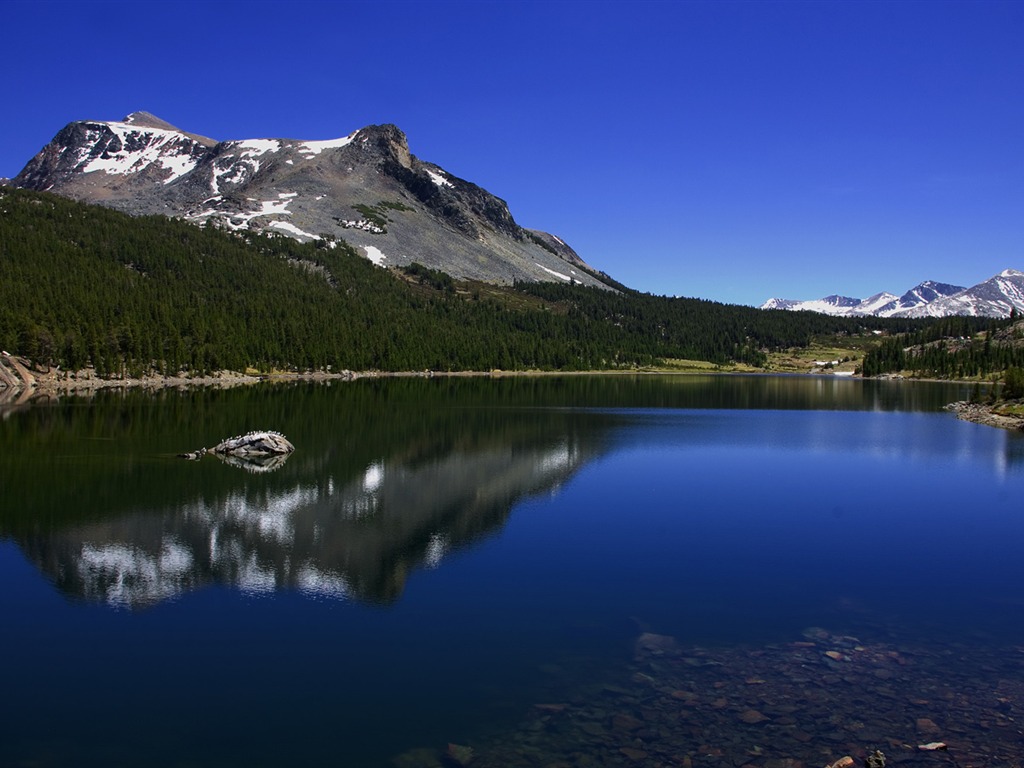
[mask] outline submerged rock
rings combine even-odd
[[[467,766],[473,761],[474,755],[474,751],[472,747],[452,743],[448,743],[447,757],[458,766]]]
[[[759,711],[754,709],[749,709],[742,712],[739,717],[741,721],[747,724],[758,724],[769,720],[769,718]]]
[[[422,747],[409,750],[393,758],[391,762],[397,768],[444,768],[435,749],[427,747]]]
[[[673,655],[678,654],[679,650],[678,644],[675,638],[671,636],[657,634],[648,632],[645,632],[640,635],[635,644],[635,652],[638,657],[644,655]]]

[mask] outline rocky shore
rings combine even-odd
[[[227,388],[265,382],[348,380],[381,376],[433,376],[433,372],[390,373],[341,371],[332,373],[318,372],[303,373],[277,372],[268,374],[219,371],[204,375],[187,375],[183,373],[165,376],[156,374],[141,376],[101,377],[92,368],[69,372],[53,369],[47,372],[34,371],[27,361],[7,356],[0,363],[0,403],[21,403],[36,399],[70,395],[87,396],[103,390],[141,389],[145,390],[184,389],[199,387]]]
[[[21,359],[16,370],[12,362],[15,358],[0,359],[0,405],[22,404],[31,401],[69,395],[90,396],[102,390],[116,390],[139,389],[148,390],[204,388],[226,388],[255,384],[260,382],[347,381],[369,378],[499,377],[512,376],[525,376],[660,373],[665,371],[652,368],[617,369],[594,371],[491,370],[487,371],[367,371],[242,373],[224,370],[204,375],[187,375],[183,373],[165,376],[154,374],[137,377],[100,377],[92,368],[69,373],[55,369],[48,372],[31,371],[29,362]]]
[[[958,418],[966,421],[1017,431],[1024,431],[1024,417],[1010,414],[1000,411],[1006,404],[988,405],[966,401],[959,401],[947,405],[946,409],[956,414]]]

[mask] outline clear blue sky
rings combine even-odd
[[[316,139],[337,138],[367,124],[393,122],[406,132],[413,153],[504,198],[520,224],[558,234],[594,266],[639,290],[753,305],[774,296],[809,299],[835,293],[863,297],[883,289],[899,293],[927,278],[970,286],[1008,267],[1024,270],[1024,2],[486,2],[85,2],[6,1],[1,8],[4,30],[0,66],[0,176],[13,176],[64,124],[77,119],[119,119],[131,111],[147,110],[183,129],[220,139],[275,137]]]

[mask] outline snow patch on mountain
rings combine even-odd
[[[535,262],[537,266],[546,272],[567,282],[571,282],[572,278],[571,276],[563,273],[558,272]]]
[[[377,248],[373,246],[363,246],[367,258],[376,265],[383,267],[387,256]]]
[[[356,220],[340,220],[339,222],[345,229],[355,229],[376,234],[382,234],[386,231],[378,225],[365,219],[360,219]]]
[[[299,238],[307,238],[311,240],[319,239],[316,236],[303,230],[289,222],[281,221],[273,221],[267,226],[279,230]]]
[[[349,135],[338,139],[318,141],[307,141],[301,142],[297,145],[297,149],[301,154],[313,157],[318,155],[323,151],[327,149],[336,149],[344,147],[354,141],[360,131],[356,131]]]
[[[259,208],[247,211],[233,211],[226,213],[215,208],[210,208],[194,214],[187,214],[184,218],[189,221],[196,222],[213,217],[217,217],[217,221],[223,226],[233,231],[237,231],[249,229],[252,220],[260,217],[282,215],[292,215],[288,208],[293,198],[289,196],[281,195],[284,199],[261,201],[247,200],[251,203],[259,202]],[[291,234],[297,234],[317,240],[315,236],[289,226],[282,226],[285,222],[273,222],[269,225]],[[207,202],[219,200],[220,196],[209,198]]]
[[[427,168],[424,169],[434,184],[440,187],[452,187],[454,186],[452,182],[439,172]]]
[[[282,144],[282,140],[272,139],[250,139],[228,142],[227,144],[229,148],[239,150],[239,155],[243,157],[258,157],[267,153],[280,151]]]
[[[109,174],[124,175],[142,172],[154,165],[170,173],[163,181],[164,185],[170,183],[194,169],[198,161],[192,154],[194,142],[177,132],[153,128],[140,128],[123,122],[105,122],[85,125],[92,145],[84,147],[79,157],[81,162],[76,171],[85,173],[102,171]],[[104,143],[104,136],[108,130],[113,136]]]

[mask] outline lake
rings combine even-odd
[[[4,660],[0,706],[0,766],[481,766],[641,766],[813,768],[882,750],[891,765],[1019,766],[1024,747],[1024,436],[957,420],[941,407],[968,394],[967,386],[809,376],[651,376],[364,379],[222,390],[110,393],[0,411],[0,651]],[[298,449],[277,465],[238,465],[213,456],[190,462],[175,456],[256,428],[281,430]]]

